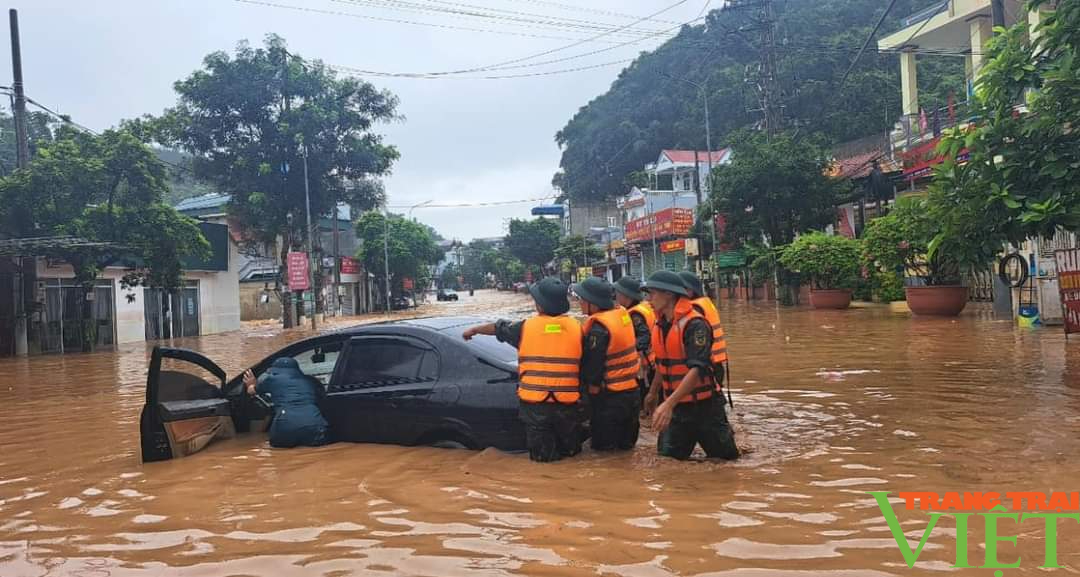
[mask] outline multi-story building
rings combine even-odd
[[[710,152],[666,149],[660,152],[657,161],[646,166],[645,171],[651,180],[649,188],[635,188],[626,196],[619,199],[617,205],[623,219],[623,240],[610,247],[621,272],[644,277],[659,269],[679,270],[686,269],[698,269],[698,240],[690,235],[698,205],[708,198],[709,169],[731,163],[731,149]]]
[[[1029,12],[1024,0],[1000,0],[1000,13],[995,14],[993,0],[944,0],[904,20],[902,29],[885,37],[878,42],[880,50],[900,53],[902,115],[892,135],[892,147],[902,163],[906,189],[915,194],[924,189],[932,174],[933,167],[945,159],[935,151],[943,128],[964,125],[974,120],[965,111],[962,101],[941,110],[926,110],[919,104],[918,61],[924,58],[963,58],[965,63],[967,99],[971,98],[975,81],[987,58],[987,45],[993,34],[995,18],[1007,26],[1026,22],[1033,35],[1052,3]],[[1020,251],[1030,264],[1041,320],[1053,322],[1060,320],[1060,305],[1053,255],[1054,249],[1074,246],[1077,241],[1075,233],[1063,231],[1051,238],[1030,239]],[[976,286],[973,292],[987,298],[993,292],[995,301],[1008,296],[1001,286],[989,287],[997,275],[986,274],[986,286]]]

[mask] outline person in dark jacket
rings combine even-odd
[[[295,359],[290,357],[283,357],[274,360],[268,370],[258,380],[249,369],[243,379],[248,395],[268,394],[273,405],[274,416],[269,433],[270,446],[281,448],[290,448],[300,446],[319,446],[328,443],[328,424],[318,408],[318,402],[324,395],[323,387],[317,380],[303,373]]]

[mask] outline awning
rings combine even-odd
[[[41,256],[58,251],[82,248],[122,248],[116,243],[92,241],[84,238],[71,236],[54,236],[52,237],[43,237],[4,239],[0,240],[0,255],[7,256]]]

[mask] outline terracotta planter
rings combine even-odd
[[[957,316],[965,308],[968,301],[968,287],[953,285],[951,286],[924,286],[906,287],[905,291],[908,305],[913,314],[927,316]]]
[[[829,289],[827,290],[810,290],[809,299],[811,306],[816,309],[847,309],[851,303],[852,291],[847,289]]]

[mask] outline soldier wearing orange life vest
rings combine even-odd
[[[628,310],[633,323],[640,366],[638,379],[642,400],[647,392],[654,373],[655,358],[651,351],[652,328],[656,321],[656,316],[650,304],[643,299],[640,280],[631,276],[623,276],[614,285],[616,303]]]
[[[658,271],[651,276],[646,284],[652,304],[659,317],[653,331],[652,348],[657,360],[657,371],[646,400],[646,411],[652,415],[652,425],[658,434],[658,454],[682,460],[688,459],[699,443],[709,458],[736,459],[739,454],[726,414],[722,398],[713,375],[713,329],[703,315],[694,308],[686,288],[678,274],[668,271]]]
[[[571,287],[578,300],[582,311],[588,318],[584,325],[584,345],[581,369],[582,386],[588,391],[591,412],[590,427],[592,449],[599,451],[632,449],[636,444],[639,432],[640,393],[638,384],[639,362],[634,326],[628,311],[614,302],[612,285],[597,277],[590,277]]]
[[[726,337],[723,329],[718,311],[713,301],[705,294],[701,280],[694,273],[687,271],[681,271],[679,275],[688,291],[691,302],[697,312],[703,315],[711,326],[713,334],[711,354],[713,363],[714,376],[718,386],[722,389],[724,381],[727,376],[728,355]],[[733,406],[729,384],[727,395],[729,405]]]
[[[579,322],[566,315],[570,308],[566,286],[559,278],[549,277],[528,287],[536,305],[537,315],[523,321],[514,322],[503,320],[470,328],[463,333],[463,339],[470,340],[477,335],[490,335],[517,348],[519,357],[519,416],[525,424],[527,445],[532,461],[555,461],[580,453],[583,438],[580,401],[581,397],[580,371],[583,349],[582,331]]]

